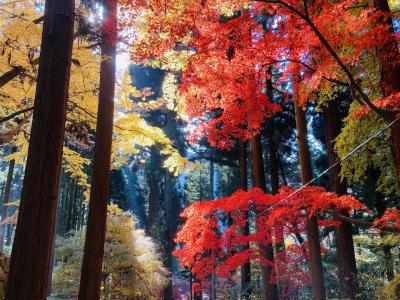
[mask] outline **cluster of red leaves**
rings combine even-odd
[[[396,92],[398,93],[393,93],[387,97],[386,97],[373,101],[373,103],[377,108],[384,109],[392,111],[400,111],[400,92]],[[371,108],[367,106],[364,106],[354,112],[351,116],[358,119],[368,114],[371,110]]]
[[[270,281],[278,281],[289,287],[294,288],[308,282],[309,278],[304,266],[308,253],[306,243],[300,244],[296,243],[296,236],[305,237],[305,223],[308,216],[318,214],[325,215],[339,211],[346,211],[350,213],[354,210],[368,211],[362,203],[350,196],[338,196],[319,187],[308,187],[294,195],[292,189],[284,186],[277,195],[266,194],[261,190],[256,188],[247,192],[239,190],[229,197],[213,201],[205,201],[196,203],[185,209],[181,215],[187,220],[176,236],[176,241],[180,247],[175,253],[182,265],[189,267],[197,278],[202,281],[206,281],[210,275],[215,273],[222,277],[228,277],[241,266],[249,261],[257,261],[262,265],[273,265],[276,276]],[[291,242],[284,252],[278,253],[274,263],[265,259],[262,247],[272,243],[276,245],[284,240]],[[256,224],[256,230],[245,236],[242,229],[248,222]],[[326,218],[319,226],[337,226],[339,222]],[[253,246],[247,249],[242,247],[249,244]]]
[[[271,64],[282,72],[282,76],[274,82],[274,86],[280,90],[282,83],[292,82],[294,74],[301,74],[296,100],[302,104],[315,97],[314,92],[327,83],[346,79],[337,62],[319,36],[323,36],[328,45],[348,68],[361,74],[366,73],[361,62],[367,52],[373,50],[376,46],[388,44],[393,37],[382,20],[388,16],[372,8],[360,8],[359,0],[330,1],[326,0],[308,1],[306,8],[303,1],[291,0],[280,1],[202,0],[179,1],[173,0],[160,1],[152,0],[119,0],[133,8],[132,18],[127,21],[146,28],[147,33],[135,39],[132,57],[137,61],[162,57],[167,51],[185,49],[195,52],[189,57],[189,63],[183,74],[181,91],[187,112],[197,127],[191,138],[193,142],[206,135],[211,144],[220,148],[229,148],[235,139],[247,139],[258,133],[266,118],[279,111],[278,107],[270,103],[265,95],[265,80]],[[242,12],[234,17],[221,17],[225,8],[230,7]],[[255,21],[262,16],[264,25]],[[273,18],[265,18],[266,14],[273,15]],[[244,6],[249,3],[253,4],[251,8]]]
[[[385,212],[383,216],[374,220],[373,225],[374,227],[384,229],[387,227],[398,228],[400,228],[400,212],[396,209],[390,209],[388,208]]]

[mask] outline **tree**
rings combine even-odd
[[[308,218],[306,222],[307,236],[310,254],[310,269],[312,285],[312,291],[313,299],[326,299],[321,253],[317,216],[315,215]],[[303,185],[309,183],[312,179],[312,172],[308,141],[307,136],[307,124],[304,110],[294,101],[296,118],[296,123],[298,144],[300,163],[301,176]]]
[[[248,174],[247,167],[248,169],[247,162],[247,143],[239,141],[239,153],[238,158],[239,166],[240,188],[244,191],[248,191]],[[244,299],[249,299],[251,292],[250,283],[251,285],[251,267],[250,262],[246,262],[241,268],[241,294]],[[243,226],[242,230],[244,235],[249,235],[250,231],[249,222],[246,222],[245,226]],[[249,243],[246,243],[240,251],[245,251],[249,249]],[[249,217],[247,214],[247,220]]]
[[[264,299],[269,300],[279,299],[277,287],[276,283],[272,283],[273,278],[275,277],[273,268],[274,256],[272,242],[272,235],[271,230],[266,237],[267,241],[263,241],[260,247],[265,251],[265,258],[269,261],[269,265],[262,266],[263,294]],[[254,187],[261,189],[265,192],[266,188],[264,166],[264,162],[262,152],[261,135],[257,135],[257,136],[251,139],[250,143],[252,162],[252,173],[254,182],[253,183]]]
[[[240,251],[240,247],[248,242],[265,244],[265,237],[276,228],[282,228],[285,234],[301,235],[307,232],[307,220],[312,216],[322,213],[333,215],[337,210],[356,211],[361,212],[366,209],[359,201],[347,195],[340,197],[319,187],[307,187],[296,193],[292,190],[284,186],[277,195],[266,194],[261,190],[256,188],[249,191],[238,191],[228,197],[212,201],[207,201],[194,203],[183,211],[182,215],[186,220],[181,230],[177,235],[177,242],[181,243],[181,247],[174,252],[183,265],[190,267],[195,276],[203,280],[214,271],[212,266],[216,266],[217,274],[223,278],[230,277],[236,269],[250,260],[267,264],[268,260],[264,259],[264,251],[258,247],[254,247],[247,250]],[[280,256],[275,263],[279,282],[285,283],[289,288],[281,297],[289,297],[296,294],[296,290],[304,291],[304,285],[312,280],[301,266],[301,262],[308,259],[309,253],[307,244],[292,244],[285,250],[285,256]],[[257,230],[246,236],[239,230],[247,221],[246,212],[255,208],[260,212],[256,216]],[[327,219],[320,223],[321,226],[334,226],[336,221]],[[232,225],[227,225],[225,221],[228,215],[232,218]],[[208,255],[211,248],[217,253],[216,257]],[[389,230],[398,230],[397,224]],[[276,243],[282,242],[276,239]]]
[[[100,72],[99,103],[96,133],[96,140],[94,154],[88,217],[85,246],[80,284],[79,299],[84,299],[91,300],[100,298],[100,289],[102,277],[102,270],[106,224],[107,208],[109,193],[109,181],[111,162],[112,141],[113,127],[116,60],[117,26],[117,0],[107,0],[103,2],[103,17],[101,54],[103,59],[101,63]]]
[[[335,234],[337,253],[337,257],[339,273],[339,284],[341,297],[346,298],[354,299],[358,292],[357,270],[352,233],[353,229],[351,224],[347,222],[343,222],[339,226],[335,228]],[[325,134],[329,165],[332,166],[338,161],[338,157],[334,149],[334,142],[341,130],[339,105],[337,101],[332,100],[327,103],[325,110],[324,108]],[[340,166],[337,166],[329,172],[330,186],[331,190],[338,195],[343,195],[347,193],[347,186],[346,181],[340,178]]]
[[[47,0],[45,7],[44,27],[42,37],[41,51],[42,55],[40,59],[32,127],[18,220],[11,260],[9,278],[6,293],[6,299],[45,299],[46,295],[52,243],[54,235],[55,220],[61,165],[62,150],[65,126],[67,94],[69,81],[72,51],[74,19],[74,1],[66,0]],[[26,272],[26,266],[30,266],[30,272]]]

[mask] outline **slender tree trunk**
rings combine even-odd
[[[271,120],[266,132],[267,133],[268,145],[269,167],[270,178],[271,184],[271,193],[274,195],[278,193],[279,189],[279,175],[278,170],[279,166],[277,152],[277,147],[274,138],[274,136],[273,131],[274,133],[273,121]]]
[[[1,213],[0,235],[0,253],[2,253],[4,249],[4,241],[6,228],[6,224],[3,223],[6,219],[8,215],[8,208],[7,204],[9,203],[10,199],[13,178],[15,165],[15,161],[14,159],[9,162],[9,166],[8,170],[7,179],[3,196],[3,201]],[[16,146],[12,147],[12,153],[16,152]]]
[[[213,155],[214,156],[213,150],[211,150],[210,165],[210,175],[209,188],[210,200],[214,200],[215,198],[215,193],[214,189],[215,185],[214,174],[215,174],[214,169]],[[213,272],[211,279],[210,299],[211,300],[216,300],[216,276],[215,267],[214,265]]]
[[[358,292],[357,270],[352,232],[352,225],[347,222],[341,222],[339,226],[335,228],[335,234],[337,253],[337,261],[339,273],[339,280],[340,294],[342,299],[355,299]],[[330,101],[324,111],[325,133],[326,142],[329,165],[335,164],[339,159],[334,149],[334,141],[340,133],[341,129],[341,121],[339,117],[340,113],[338,106],[339,105],[338,101]],[[330,186],[331,190],[340,196],[347,193],[347,185],[344,179],[343,182],[340,177],[340,166],[338,165],[329,172]],[[341,214],[347,215],[347,212],[342,211]]]
[[[312,296],[314,300],[326,300],[323,272],[319,235],[317,217],[308,218],[306,222],[306,228],[309,247],[310,261],[310,270],[312,289]],[[297,132],[297,136],[299,151],[302,184],[305,184],[312,180],[312,172],[310,155],[307,134],[307,125],[305,111],[295,103],[296,124]]]
[[[173,239],[175,228],[174,224],[173,207],[172,198],[171,191],[172,193],[171,186],[171,176],[167,170],[165,170],[165,174],[164,176],[165,180],[164,193],[164,202],[166,218],[167,227],[166,238],[167,242],[166,249],[166,264],[167,268],[171,271],[171,279],[167,285],[164,290],[164,300],[173,300],[172,272],[172,265],[173,255],[172,253],[174,249],[175,245]]]
[[[277,154],[279,170],[281,175],[282,180],[284,185],[287,186],[288,184],[284,168],[280,154],[278,150],[277,151],[276,155]]]
[[[274,137],[274,122],[272,118],[269,122],[266,132],[268,141],[268,146],[269,168],[270,177],[271,185],[271,194],[276,195],[279,191],[279,166],[277,146]],[[283,232],[283,228],[275,226],[275,230],[274,230],[276,242],[275,249],[276,253],[280,255],[281,259],[280,264],[284,263],[286,260],[286,253],[284,236]],[[284,288],[284,284],[278,281],[277,283],[279,292],[283,292]]]
[[[25,299],[46,300],[48,281],[48,276],[51,254],[51,246],[53,241],[59,184],[65,126],[67,97],[70,73],[72,51],[74,20],[74,0],[47,0],[45,4],[45,16],[42,37],[41,52],[37,82],[32,126],[27,160],[20,205],[19,214],[13,249],[5,300]]]
[[[100,291],[102,276],[102,269],[106,229],[107,209],[109,194],[109,185],[112,144],[113,122],[116,67],[116,54],[117,0],[103,0],[103,40],[101,48],[101,52],[103,59],[101,63],[99,95],[99,104],[97,120],[96,139],[94,155],[88,218],[85,245],[80,284],[79,297],[80,300],[96,300],[100,298]]]
[[[254,186],[261,189],[265,192],[266,186],[265,182],[264,163],[262,153],[261,135],[258,135],[250,140],[250,145],[252,157],[252,170],[253,174]],[[263,266],[262,269],[263,290],[263,294],[264,300],[272,300],[279,299],[278,294],[277,285],[270,282],[270,281],[273,276],[273,268],[270,266]],[[266,259],[273,263],[274,261],[274,256],[272,243],[271,243],[262,248],[264,249]]]
[[[248,190],[247,169],[247,143],[239,141],[239,155],[238,159],[239,163],[240,187],[242,190],[247,191]],[[245,264],[241,266],[241,298],[246,300],[250,299],[251,291],[251,286],[250,288],[251,280],[251,267],[250,262],[246,262]],[[249,224],[247,220],[245,227],[242,228],[244,236],[248,236],[250,232]],[[245,244],[247,245],[242,246],[242,251],[246,251],[249,247],[249,243]],[[247,211],[246,219],[250,218]]]
[[[146,227],[146,235],[149,236],[153,236],[153,229],[154,221],[156,217],[158,202],[157,184],[155,180],[154,175],[151,170],[149,170],[147,178],[148,183],[149,187],[148,203],[149,203],[147,220]]]

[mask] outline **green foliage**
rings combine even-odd
[[[392,246],[394,247],[399,245],[400,239],[399,235],[393,234],[389,234],[382,237],[378,236],[359,235],[354,237],[354,241],[356,248],[356,254],[359,281],[360,285],[360,299],[378,299],[382,300],[399,299],[397,298],[392,298],[388,295],[393,295],[396,284],[396,278],[390,283],[385,286],[385,275],[386,271],[385,264],[385,258],[383,252],[383,248],[386,246]],[[397,278],[397,285],[399,282],[399,278]]]
[[[105,248],[103,274],[103,284],[102,291],[105,296],[120,299],[131,299],[137,297],[143,297],[147,299],[157,299],[158,294],[167,282],[168,271],[163,266],[155,244],[151,239],[145,236],[143,231],[135,229],[136,220],[130,213],[124,212],[115,205],[111,205],[108,210],[107,229]],[[53,280],[53,290],[55,295],[64,297],[77,295],[80,275],[80,266],[82,261],[85,232],[81,230],[72,232],[66,237],[58,238],[56,244],[56,259],[55,274]]]
[[[362,183],[366,177],[367,172],[369,168],[373,168],[381,173],[377,184],[377,190],[387,194],[392,194],[396,192],[396,186],[395,181],[396,179],[393,160],[390,145],[390,131],[386,130],[380,137],[373,140],[359,150],[356,155],[350,157],[342,163],[341,177],[347,179],[349,183]],[[369,114],[360,118],[351,117],[351,113],[360,108],[358,104],[353,103],[350,108],[350,116],[346,119],[344,127],[341,133],[336,140],[335,149],[341,159],[353,149],[384,127],[387,124],[376,114]]]

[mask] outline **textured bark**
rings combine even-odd
[[[7,225],[3,223],[7,217],[8,215],[8,208],[7,204],[9,203],[10,199],[13,178],[15,165],[15,161],[14,159],[9,162],[9,166],[8,171],[6,183],[3,196],[3,202],[1,210],[1,215],[0,234],[0,253],[3,253],[4,246],[4,242],[6,227]],[[12,147],[12,153],[16,152],[16,146]]]
[[[74,0],[47,0],[45,6],[45,17],[42,38],[41,51],[35,99],[35,105],[27,160],[20,205],[19,214],[11,260],[6,296],[7,300],[25,299],[46,300],[48,281],[48,275],[54,231],[62,156],[62,152],[65,128],[66,110],[72,51],[74,19]]]
[[[335,234],[337,254],[337,258],[340,294],[342,299],[355,299],[358,292],[357,270],[352,232],[352,225],[348,222],[343,221],[338,227],[335,227]],[[341,121],[339,117],[340,113],[338,106],[339,105],[338,101],[330,101],[324,111],[325,132],[328,160],[330,166],[336,163],[339,159],[334,149],[334,141],[340,133],[341,129]],[[344,179],[343,182],[340,177],[340,165],[338,165],[329,172],[330,186],[331,190],[340,196],[347,193],[347,185]],[[341,214],[348,216],[347,212],[343,211]]]
[[[239,164],[240,188],[245,191],[249,190],[248,189],[247,170],[247,143],[240,141],[239,144],[239,154],[238,158]],[[251,283],[251,267],[250,262],[246,262],[240,269],[241,273],[241,291],[242,299],[250,299],[251,291],[250,285]],[[245,226],[242,230],[244,235],[249,235],[250,231],[248,221]],[[243,252],[249,248],[248,242],[247,245],[241,247]],[[248,219],[248,214],[247,217]]]
[[[258,135],[250,140],[250,144],[252,159],[252,166],[253,178],[254,186],[263,190],[266,191],[265,182],[264,163],[262,153],[261,135]],[[270,280],[273,274],[273,269],[269,266],[262,266],[262,274],[263,296],[264,300],[272,300],[279,299],[278,295],[277,284],[271,284]],[[263,247],[265,254],[266,259],[267,259],[273,263],[274,259],[273,246],[270,244]]]
[[[102,276],[102,269],[106,228],[107,209],[109,194],[109,185],[112,143],[114,104],[116,63],[116,20],[117,4],[116,0],[103,0],[103,41],[101,47],[101,54],[104,59],[101,63],[100,71],[99,104],[94,155],[88,218],[85,245],[80,284],[79,297],[80,300],[98,300],[100,297],[100,291]]]
[[[307,237],[309,245],[310,262],[309,260],[312,290],[312,296],[314,300],[326,300],[321,253],[317,218],[316,216],[307,219],[306,224]],[[297,139],[298,143],[302,183],[305,184],[312,180],[312,172],[310,155],[307,134],[307,125],[305,111],[295,103],[296,124],[297,132]]]

